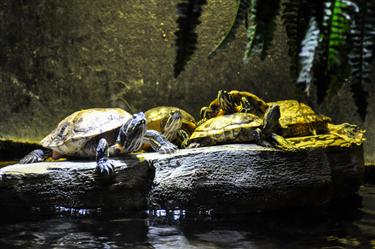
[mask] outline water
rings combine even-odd
[[[361,188],[360,193],[362,197],[362,208],[350,208],[348,204],[327,212],[310,211],[288,212],[265,214],[256,214],[244,216],[218,217],[212,217],[208,215],[191,216],[187,213],[177,210],[168,212],[164,210],[151,211],[143,216],[129,217],[108,216],[102,215],[86,217],[30,217],[26,220],[19,218],[18,221],[12,219],[0,222],[0,248],[139,248],[166,248],[170,249],[181,248],[194,249],[198,248],[219,249],[229,248],[270,249],[295,249],[320,248],[328,249],[351,248],[375,248],[375,185],[368,185]]]

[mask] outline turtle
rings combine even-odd
[[[190,114],[184,110],[180,108],[171,106],[159,106],[150,109],[145,112],[147,123],[147,128],[158,131],[164,135],[167,139],[181,148],[184,147],[188,139],[196,127],[196,122],[194,117]]]
[[[262,118],[269,106],[266,102],[254,94],[245,91],[231,90],[232,91],[219,90],[216,98],[210,103],[208,107],[203,107],[200,111],[200,116],[203,123],[206,120],[217,116],[234,113],[240,112],[251,113],[256,115]]]
[[[327,116],[320,114],[316,113],[311,107],[303,103],[296,100],[279,100],[281,101],[270,102],[266,103],[269,105],[278,105],[280,108],[280,120],[279,118],[280,126],[279,135],[280,135],[286,138],[289,137],[299,137],[311,135],[324,134],[329,133],[328,124],[331,120],[331,118]]]
[[[145,114],[142,112],[131,114],[119,108],[91,108],[81,110],[73,113],[62,120],[52,132],[42,139],[40,143],[44,148],[32,151],[20,160],[20,164],[25,164],[43,161],[51,155],[53,159],[57,159],[61,157],[96,158],[97,165],[96,170],[97,173],[110,175],[113,173],[114,165],[112,161],[108,159],[109,155],[122,155],[133,152],[138,151],[144,143],[150,144],[153,149],[161,153],[171,153],[178,149],[156,130],[146,130],[146,123]]]
[[[267,110],[263,119],[256,115],[251,113],[246,113],[240,112],[218,116],[207,120],[197,126],[197,127],[189,139],[188,144],[188,148],[192,148],[213,145],[229,143],[248,142],[254,142],[263,146],[281,148],[285,150],[293,150],[293,147],[282,137],[275,133],[280,127],[279,121],[280,113],[280,109],[278,105],[272,105]]]
[[[229,92],[223,91],[219,91],[217,99],[210,103],[212,105],[214,110],[220,110],[215,112],[210,112],[204,113],[205,109],[203,109],[203,117],[206,119],[214,115],[219,115],[225,113],[232,113],[241,112],[252,113],[262,118],[269,106],[276,105],[280,106],[280,128],[278,133],[284,137],[296,137],[310,135],[323,134],[328,132],[327,124],[332,120],[327,116],[318,114],[309,106],[296,100],[283,100],[272,102],[266,102],[257,96],[251,93],[242,91],[233,90]]]

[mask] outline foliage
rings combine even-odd
[[[319,44],[319,39],[320,31],[317,23],[314,17],[312,17],[309,24],[309,28],[303,41],[302,42],[302,50],[299,55],[301,67],[298,78],[297,77],[297,82],[300,86],[305,92],[309,93],[312,81],[313,81],[313,63],[317,52],[317,48]]]
[[[233,21],[232,22],[231,26],[227,33],[226,33],[222,39],[214,49],[209,53],[209,57],[213,57],[217,52],[217,51],[226,47],[228,43],[234,39],[238,28],[247,17],[247,15],[250,5],[250,1],[252,0],[238,0],[237,4],[237,8],[236,15]]]
[[[358,112],[364,120],[367,106],[365,86],[370,82],[369,73],[371,63],[374,57],[375,49],[375,2],[363,0],[317,0],[313,1],[303,0],[237,0],[237,12],[228,31],[208,57],[214,56],[219,50],[224,48],[235,36],[239,26],[245,21],[247,32],[247,41],[244,58],[245,63],[254,55],[259,55],[263,59],[267,57],[267,52],[271,45],[275,28],[275,21],[281,5],[282,9],[281,15],[288,39],[289,53],[291,57],[291,71],[299,85],[309,94],[312,82],[316,85],[318,101],[322,101],[326,95],[334,96],[343,84],[348,71],[351,71],[352,80],[351,84],[354,100],[358,107]],[[192,31],[199,24],[195,22],[196,26],[191,24],[189,33],[182,30],[176,31],[184,33],[185,37],[177,34],[176,41],[177,51],[183,51],[189,56],[180,56],[178,62],[180,72],[184,67],[196,47],[196,34]],[[186,12],[185,19],[190,20],[194,15],[188,17],[190,12]]]
[[[358,4],[362,7],[355,17],[355,21],[353,23],[350,34],[351,46],[351,50],[349,54],[349,63],[352,69],[352,82],[351,87],[353,92],[353,96],[357,106],[358,106],[358,112],[363,119],[366,115],[367,99],[368,95],[363,87],[370,82],[369,72],[372,61],[374,59],[375,47],[375,1],[360,0]]]
[[[270,47],[273,39],[273,35],[276,25],[275,21],[279,11],[280,1],[278,0],[251,0],[250,16],[249,21],[249,25],[247,29],[247,38],[248,38],[244,57],[243,59],[245,63],[249,60],[251,54],[258,54],[262,59],[266,58],[268,50]]]
[[[196,48],[197,40],[197,35],[195,31],[196,28],[200,23],[199,17],[200,18],[202,11],[202,6],[208,2],[205,0],[185,0],[177,5],[177,12],[178,20],[177,18],[178,29],[175,33],[176,39],[176,48],[177,46],[176,60],[174,66],[174,74],[176,78],[184,68],[186,63],[194,52]]]

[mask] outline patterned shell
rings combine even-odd
[[[87,141],[96,136],[115,129],[119,127],[132,117],[132,115],[125,111],[119,108],[94,108],[78,111],[73,113],[60,122],[56,128],[40,142],[42,146],[58,151],[65,154],[79,150],[85,145]]]
[[[252,114],[246,113],[234,113],[231,114],[215,117],[208,120],[204,122],[196,128],[193,134],[191,135],[190,140],[208,137],[226,136],[232,134],[236,134],[230,132],[234,130],[245,129],[254,129],[259,127],[263,125],[263,120],[257,116]]]
[[[167,118],[168,118],[170,113],[177,110],[181,112],[183,121],[183,125],[182,128],[187,130],[190,133],[192,133],[196,127],[196,122],[193,116],[184,110],[177,107],[167,106],[158,106],[160,107],[155,107],[145,112],[146,119],[147,121],[147,125],[148,129],[154,129],[152,130],[162,131],[161,126],[163,122],[166,122]]]
[[[315,113],[312,108],[305,104],[295,100],[282,100],[280,101],[272,102],[268,103],[269,105],[276,104],[280,106],[280,113],[281,115],[279,120],[282,130],[282,135],[285,137],[303,136],[312,134],[314,129],[316,133],[324,133],[327,129],[327,123],[331,121],[330,117],[323,115]]]

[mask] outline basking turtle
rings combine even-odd
[[[312,108],[307,105],[296,100],[284,100],[267,103],[252,93],[234,90],[229,92],[223,91],[219,91],[217,99],[213,101],[208,109],[202,108],[201,114],[206,118],[204,120],[215,115],[221,115],[225,113],[231,113],[242,112],[251,113],[263,118],[263,116],[269,106],[277,104],[280,108],[280,120],[279,120],[281,127],[278,133],[284,137],[296,137],[314,134],[328,133],[327,123],[332,120],[326,116],[318,114],[312,110]],[[215,112],[210,112],[211,108],[213,110],[220,110]]]
[[[227,143],[248,142],[253,142],[265,146],[275,146],[287,150],[293,150],[293,147],[288,144],[284,138],[274,133],[280,128],[278,120],[280,116],[280,110],[278,105],[272,105],[266,112],[263,119],[256,115],[249,113],[236,113],[219,116],[209,119],[199,125],[192,134],[188,142],[190,148]]]
[[[218,116],[222,115],[235,113],[240,112],[252,113],[260,117],[263,117],[268,107],[269,107],[267,103],[257,96],[249,92],[243,91],[232,90],[232,91],[219,90],[218,93],[217,98],[210,103],[208,107],[203,107],[200,112],[200,116],[203,122],[208,119]]]
[[[86,157],[91,158],[96,156],[97,165],[96,169],[98,173],[104,173],[109,174],[113,172],[113,162],[107,159],[109,155],[120,155],[125,154],[139,150],[143,143],[148,143],[156,151],[163,153],[171,153],[178,148],[168,141],[158,132],[154,130],[146,130],[146,121],[144,113],[140,112],[132,115],[125,111],[119,108],[92,108],[78,111],[70,115],[60,122],[56,128],[39,143],[47,149],[33,151],[19,161],[24,164],[43,161],[50,155],[55,159],[65,156],[70,157]]]
[[[196,127],[196,122],[193,116],[188,113],[182,109],[176,107],[168,106],[158,106],[160,107],[155,107],[145,112],[147,123],[147,128],[158,131],[164,135],[167,139],[180,147],[184,147],[188,139]]]
[[[280,118],[279,120],[281,128],[279,134],[285,137],[299,137],[303,136],[321,134],[329,132],[327,126],[331,119],[327,116],[315,113],[312,108],[305,104],[296,100],[280,100],[282,101],[271,102],[267,104],[272,105],[277,104],[280,108]]]

